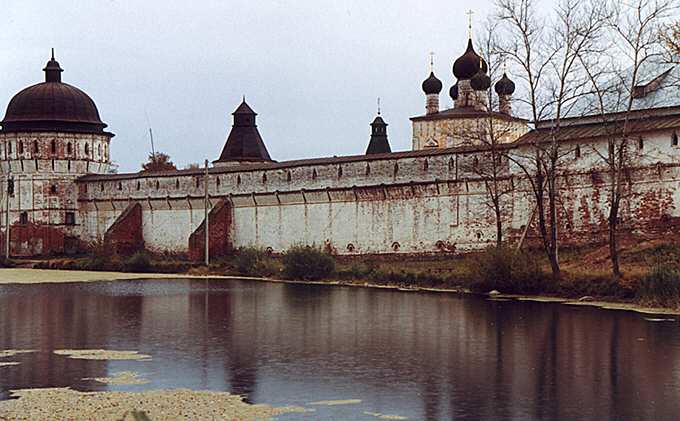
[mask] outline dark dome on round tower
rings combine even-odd
[[[71,85],[61,82],[61,74],[63,70],[53,56],[44,69],[45,75],[45,82],[34,85],[24,89],[15,95],[10,101],[7,107],[4,119],[0,123],[2,127],[2,132],[35,131],[52,131],[90,133],[101,133],[107,125],[101,121],[97,108],[93,100],[83,91]]]
[[[453,73],[456,78],[460,80],[467,80],[473,78],[478,72],[480,68],[480,61],[482,70],[485,74],[488,69],[487,63],[475,51],[471,39],[469,39],[467,48],[464,54],[455,61],[453,67]]]
[[[498,95],[512,95],[515,90],[515,84],[512,80],[508,78],[505,72],[502,77],[495,85],[494,89]]]
[[[491,85],[491,80],[489,76],[480,69],[476,75],[470,80],[470,85],[474,90],[479,91],[484,91],[489,89]]]
[[[429,77],[422,83],[422,89],[426,95],[435,94],[439,94],[443,87],[442,82],[437,78],[435,76],[433,72],[431,72]]]
[[[455,101],[457,100],[459,95],[459,91],[458,84],[456,83],[450,88],[449,93],[450,97]]]

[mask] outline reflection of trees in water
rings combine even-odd
[[[173,359],[154,358],[154,365],[200,382],[199,388],[217,387],[216,382],[254,402],[260,382],[282,382],[292,373],[311,384],[323,379],[324,392],[352,388],[366,402],[415,406],[411,400],[418,396],[422,419],[463,418],[518,418],[543,419],[604,418],[663,418],[678,411],[675,395],[679,380],[675,379],[678,335],[671,324],[653,324],[642,321],[639,315],[534,303],[496,302],[444,294],[423,294],[353,288],[337,288],[259,283],[176,282],[185,287],[176,293],[115,296],[98,289],[67,286],[36,286],[19,295],[19,286],[0,296],[0,349],[100,348],[111,342],[128,349],[151,350],[162,347]],[[0,370],[0,396],[10,388],[78,385],[81,377],[106,376],[106,362],[71,360],[43,352],[16,357],[25,364]],[[145,283],[150,288],[172,288],[170,280],[162,283]],[[80,383],[89,389],[105,387]],[[274,378],[258,378],[264,371]]]

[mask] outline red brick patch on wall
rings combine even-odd
[[[232,216],[232,206],[230,202],[222,200],[213,207],[208,216],[209,220],[209,249],[211,257],[216,257],[228,255],[232,250],[231,236]],[[189,258],[193,261],[200,261],[204,259],[205,253],[205,220],[191,235],[189,239]]]
[[[133,202],[126,208],[106,232],[104,239],[106,245],[111,247],[116,254],[125,255],[130,255],[144,248],[144,244],[142,224],[142,208],[139,203]]]

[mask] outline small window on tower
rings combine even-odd
[[[50,193],[52,194],[56,194],[57,192],[57,187],[56,185],[52,185],[50,188]]]
[[[65,212],[65,224],[68,225],[75,225],[75,213],[73,212]]]
[[[36,154],[39,152],[38,144],[37,140],[34,140],[33,143],[33,153]]]
[[[19,141],[17,145],[17,149],[19,154],[23,154],[24,150],[23,146],[23,142],[21,141]]]
[[[53,140],[51,142],[51,152],[52,154],[56,154],[56,142],[57,141]]]
[[[21,212],[20,217],[19,223],[23,225],[29,224],[28,223],[28,214],[25,210],[24,212]]]
[[[644,140],[641,136],[638,140],[638,148],[639,150],[643,150],[644,148]]]
[[[580,145],[576,145],[575,150],[575,158],[577,158],[577,159],[581,157],[581,152]]]
[[[674,132],[671,137],[671,145],[674,146],[678,146],[678,136],[676,132]]]
[[[86,143],[84,147],[84,151],[86,156],[89,156],[89,144]]]
[[[7,144],[7,153],[8,155],[12,153],[12,144],[13,143],[9,142]]]
[[[72,154],[72,146],[70,142],[68,143],[67,144],[67,154],[70,155]]]

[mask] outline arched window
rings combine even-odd
[[[118,190],[122,190],[122,184],[120,181],[118,184]]]
[[[12,153],[12,142],[8,142],[7,145],[7,153],[8,155]]]
[[[84,147],[84,151],[86,156],[89,156],[89,144],[86,143]]]
[[[28,224],[28,214],[26,211],[22,211],[20,215],[20,224],[24,225]]]
[[[287,181],[290,182],[292,180],[292,176],[290,171],[288,171],[287,174]]]
[[[369,176],[371,172],[370,164],[367,163],[366,165],[365,174],[367,176]]]
[[[50,189],[50,193],[52,194],[56,194],[57,192],[57,186],[55,185],[51,185]]]
[[[180,183],[178,179],[177,178],[175,185],[176,189],[179,189],[180,187]]]
[[[159,190],[160,189],[160,185],[159,181],[156,181],[156,190]]]
[[[393,174],[396,176],[398,174],[399,168],[398,163],[395,162],[393,170]]]
[[[338,178],[342,177],[343,175],[343,171],[342,166],[338,166]]]
[[[237,180],[237,185],[240,185],[241,183],[241,179],[240,175],[237,175],[237,179],[236,182]]]
[[[312,175],[312,179],[315,180],[317,178],[317,174],[316,169],[313,169]]]
[[[266,173],[267,172],[263,173],[262,178],[262,182],[265,183],[267,182],[267,177]]]
[[[644,148],[644,140],[641,136],[638,140],[638,148],[639,150],[643,150]]]
[[[56,154],[56,140],[52,139],[54,140],[51,140],[51,144],[50,151],[51,149],[51,154]]]
[[[424,171],[428,171],[429,167],[429,163],[427,159],[425,159],[423,165],[423,169]]]
[[[216,179],[216,186],[219,187],[220,187],[221,181],[219,175]]]
[[[141,189],[141,186],[139,181],[137,181],[136,188],[138,191]]]
[[[575,158],[577,158],[577,159],[581,157],[581,152],[580,145],[576,145],[575,150]]]
[[[18,140],[17,147],[18,154],[23,154],[24,152],[23,142]]]
[[[67,144],[67,155],[71,155],[72,153],[72,145],[69,141]]]
[[[671,136],[671,145],[674,146],[678,146],[678,136],[676,132],[674,132]]]
[[[37,140],[33,140],[33,152],[34,154],[38,154],[39,151],[38,142]]]

